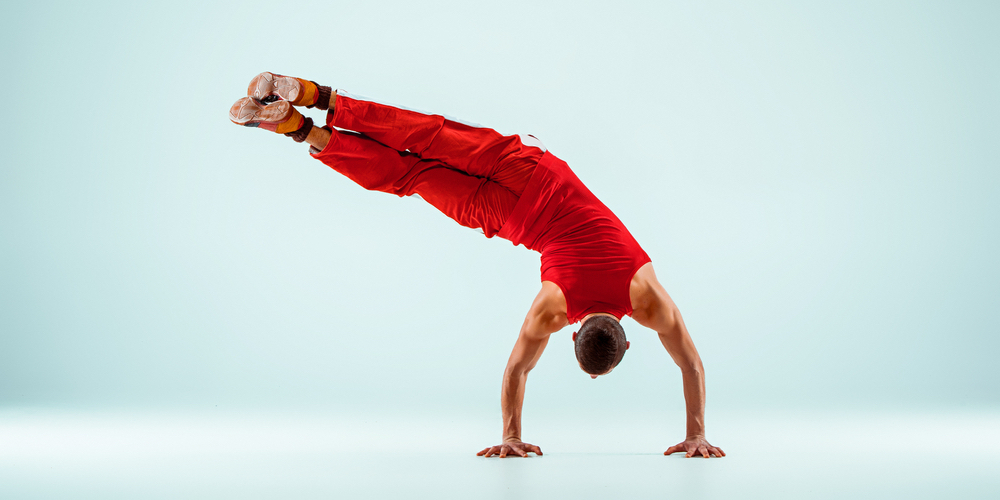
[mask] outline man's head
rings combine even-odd
[[[629,344],[626,339],[624,331],[619,322],[614,317],[600,314],[592,316],[584,321],[579,330],[573,335],[576,357],[582,369],[593,377],[610,372],[622,359]]]

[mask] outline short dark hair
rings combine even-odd
[[[581,366],[585,372],[594,375],[604,374],[619,364],[625,353],[627,346],[625,333],[619,322],[611,317],[603,315],[596,315],[584,321],[576,335],[575,346],[575,354]]]

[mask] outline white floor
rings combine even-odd
[[[677,440],[676,430],[648,418],[534,418],[526,438],[543,447],[544,457],[524,459],[484,459],[473,455],[499,436],[497,417],[450,419],[377,415],[366,418],[319,414],[78,412],[8,409],[0,409],[0,498],[520,498],[1000,498],[1000,412],[840,414],[730,414],[713,418],[712,442],[726,449],[729,457],[709,460],[662,456],[662,450]]]

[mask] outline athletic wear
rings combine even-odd
[[[607,312],[619,318],[632,312],[628,290],[633,274],[650,259],[616,216],[593,195],[564,163],[549,152],[532,136],[504,136],[491,129],[437,115],[432,115],[376,102],[338,91],[333,112],[328,113],[327,124],[335,129],[325,150],[312,155],[365,188],[403,196],[417,194],[460,224],[482,230],[488,238],[497,235],[541,253],[542,279],[559,285],[566,297],[568,318],[573,324],[592,312]]]
[[[566,296],[568,320],[574,324],[590,313],[609,313],[620,319],[632,312],[629,290],[634,273],[650,259],[619,219],[579,180],[566,163],[550,153],[544,153],[517,205],[498,236],[541,253],[541,280],[556,283]]]
[[[515,206],[543,152],[530,137],[526,142],[517,136],[503,136],[494,130],[455,120],[378,103],[338,91],[335,112],[327,113],[328,126],[359,132],[363,135],[334,130],[326,149],[313,156],[365,188],[405,196],[417,194],[463,226],[481,229],[489,238],[498,233]]]
[[[287,101],[277,101],[267,105],[251,97],[245,97],[238,100],[231,108],[229,114],[231,121],[236,124],[251,127],[257,127],[283,134],[292,133],[301,129],[306,123],[305,118]]]

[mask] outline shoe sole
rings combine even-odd
[[[278,101],[271,104],[265,105],[250,97],[245,97],[238,100],[230,109],[229,116],[233,123],[249,127],[258,127],[273,131],[281,124],[288,120],[292,113],[292,105],[287,101]]]
[[[295,101],[302,95],[303,91],[302,85],[296,78],[275,74],[268,72],[264,72],[253,78],[248,87],[248,96],[255,98],[263,101],[267,96],[276,95],[287,101]]]

